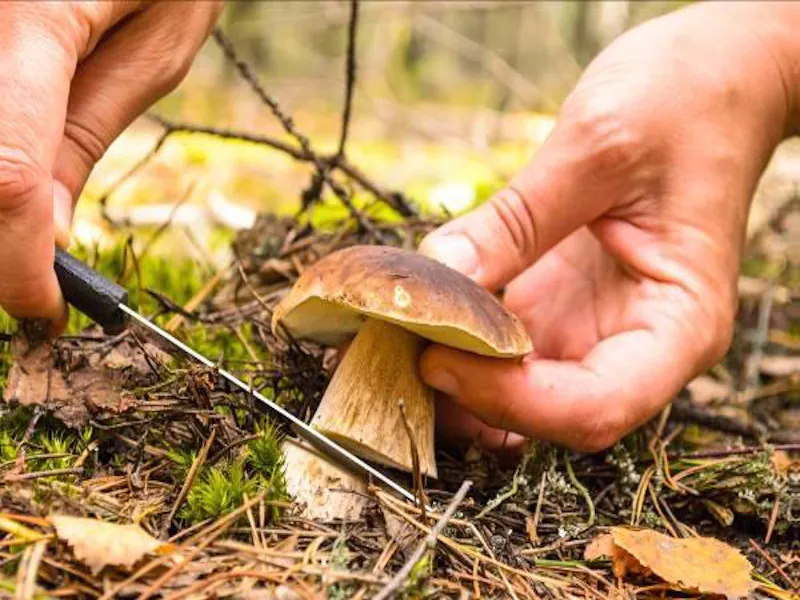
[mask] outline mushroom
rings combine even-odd
[[[441,263],[412,251],[392,247],[353,246],[334,252],[306,268],[273,313],[272,328],[276,335],[333,346],[352,340],[330,382],[311,425],[362,458],[410,473],[414,468],[406,422],[411,430],[418,453],[420,472],[436,478],[433,392],[421,379],[416,365],[426,340],[481,355],[508,358],[520,357],[532,351],[531,341],[521,322],[493,295],[467,277]],[[405,407],[405,422],[400,399]]]

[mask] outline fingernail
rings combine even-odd
[[[56,242],[61,248],[65,248],[69,246],[70,238],[70,233],[73,216],[73,200],[69,191],[60,181],[55,181],[53,185],[53,217]]]
[[[466,236],[459,234],[454,234],[426,240],[420,248],[421,252],[434,259],[467,276],[473,277],[477,272],[479,267],[479,257],[474,243]]]
[[[425,374],[425,380],[428,385],[447,395],[456,396],[458,395],[458,382],[454,375],[448,371],[440,369],[438,369]]]

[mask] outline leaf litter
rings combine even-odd
[[[91,416],[98,413],[121,413],[133,407],[137,401],[130,389],[156,383],[160,377],[153,364],[169,364],[170,357],[153,344],[147,343],[140,348],[129,336],[110,346],[105,338],[98,338],[102,343],[83,344],[62,340],[52,343],[32,340],[20,332],[11,341],[12,364],[4,391],[4,400],[26,406],[40,406],[70,427],[79,427],[87,424]]]
[[[97,575],[107,565],[131,567],[147,555],[158,554],[168,554],[173,550],[172,546],[156,539],[135,524],[123,525],[97,520],[54,514],[49,517],[59,538],[71,546],[75,557],[89,567],[93,575]]]
[[[730,599],[747,597],[755,587],[751,574],[752,566],[739,550],[714,538],[704,537],[674,538],[650,529],[634,529],[623,527],[612,527],[609,533],[599,535],[587,546],[584,556],[587,560],[595,560],[601,557],[610,557],[615,577],[623,579],[630,575],[656,576],[668,584],[682,590],[704,594],[720,595]]]

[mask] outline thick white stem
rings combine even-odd
[[[399,401],[403,399],[408,423],[413,434],[421,472],[432,477],[437,477],[434,440],[434,403],[433,392],[419,377],[417,365],[423,342],[419,337],[403,328],[383,321],[373,319],[366,322],[352,342],[331,381],[311,425],[363,458],[409,472],[413,470],[411,443],[404,423]]]
[[[304,517],[315,520],[328,521],[340,520],[347,521],[358,520],[369,501],[367,485],[363,480],[330,462],[315,449],[304,442],[287,438],[283,445],[285,460],[285,478],[287,489]]]

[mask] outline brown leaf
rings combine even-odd
[[[13,364],[10,370],[3,398],[7,402],[41,406],[69,426],[76,427],[86,425],[91,414],[107,412],[124,412],[136,402],[133,395],[124,392],[126,388],[152,383],[154,376],[141,349],[131,340],[123,340],[110,350],[96,351],[98,344],[88,344],[78,347],[64,347],[60,353],[51,342],[33,343],[18,334],[12,341]],[[167,355],[151,344],[143,344],[148,354],[163,362],[168,360]]]
[[[612,558],[615,574],[620,578],[630,571],[646,574],[651,572],[666,582],[687,591],[720,595],[730,598],[745,598],[755,586],[750,576],[752,567],[745,557],[736,549],[714,538],[673,538],[652,530],[636,530],[623,527],[615,527],[610,531],[615,546]]]
[[[71,546],[76,557],[89,567],[95,575],[107,565],[130,567],[148,554],[169,552],[171,546],[161,542],[136,525],[123,525],[104,522],[100,520],[59,515],[52,515],[50,519],[54,526],[58,537]]]
[[[613,554],[614,546],[613,537],[608,533],[598,535],[591,540],[584,551],[584,559],[589,561],[596,560],[606,557],[610,558]]]

